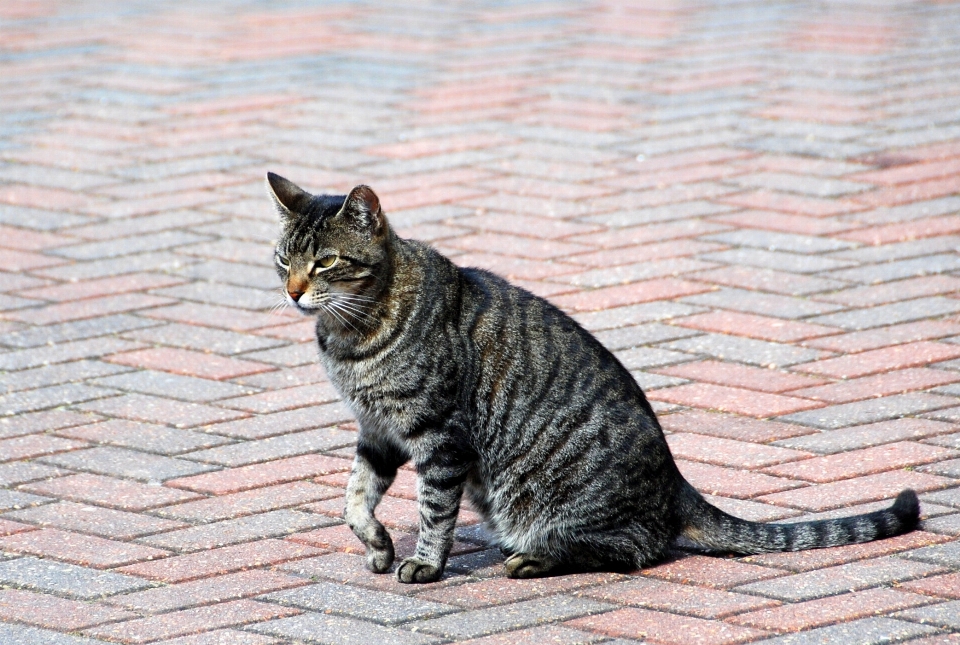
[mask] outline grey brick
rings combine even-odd
[[[262,257],[264,261],[262,265],[255,265],[236,262],[230,262],[218,259],[207,259],[194,263],[189,263],[177,268],[175,273],[181,276],[214,282],[266,290],[280,286],[276,271],[266,264],[270,257],[270,246],[264,245]]]
[[[576,617],[609,611],[618,608],[614,605],[562,595],[548,597],[478,610],[466,611],[458,614],[416,622],[408,625],[416,630],[458,639],[474,638],[488,634],[529,626],[551,621],[572,619]]]
[[[135,577],[30,557],[24,557],[0,562],[0,580],[3,584],[69,596],[75,598],[90,600],[110,595],[142,589],[150,586],[150,583]]]
[[[960,423],[960,407],[950,407],[948,408],[939,410],[922,415],[926,418],[954,423]]]
[[[196,282],[150,291],[155,295],[208,304],[212,304],[252,310],[267,310],[281,301],[281,295],[277,288],[280,280],[276,280],[274,284],[268,289],[246,286],[236,286],[214,282]],[[278,320],[278,324],[283,321]]]
[[[60,228],[81,225],[92,221],[86,217],[61,211],[53,211],[0,203],[0,223],[19,227],[45,231],[54,230]]]
[[[0,644],[5,645],[103,645],[105,641],[89,638],[76,636],[39,628],[16,624],[0,624]]]
[[[800,296],[822,292],[839,290],[849,286],[849,283],[812,276],[752,267],[737,267],[725,266],[719,269],[705,271],[690,277],[698,280],[720,284],[730,284],[739,279],[741,285],[747,285],[758,290],[793,296]]]
[[[809,319],[808,322],[854,330],[867,329],[946,315],[960,311],[960,301],[938,296],[884,304],[867,308],[829,314]]]
[[[881,645],[898,642],[918,636],[935,633],[937,630],[931,627],[884,617],[872,617],[763,640],[757,642],[766,645],[858,645]]]
[[[302,481],[293,482],[249,490],[224,496],[211,497],[155,509],[151,511],[154,515],[194,522],[209,522],[234,518],[245,515],[260,513],[285,507],[292,507],[311,502],[337,497],[343,494],[343,489]]]
[[[909,551],[899,554],[899,557],[907,558],[913,560],[935,564],[955,569],[960,568],[960,543],[956,542],[935,545]]]
[[[960,196],[950,196],[931,200],[910,203],[892,207],[882,207],[869,211],[843,216],[839,219],[877,225],[907,221],[923,218],[956,213],[960,213]]]
[[[826,277],[852,281],[867,284],[886,282],[912,277],[955,271],[960,269],[960,257],[948,254],[940,254],[917,258],[900,260],[835,271],[826,274]]]
[[[675,275],[712,268],[716,265],[686,258],[671,258],[662,260],[608,267],[557,277],[554,281],[585,287],[594,288],[627,283],[659,277]]]
[[[316,363],[318,359],[318,347],[314,341],[303,343],[296,343],[282,347],[258,351],[246,354],[241,358],[288,367],[293,367]]]
[[[388,625],[393,625],[414,620],[428,618],[459,611],[457,607],[379,591],[326,582],[321,582],[309,586],[267,594],[257,598],[322,613],[344,615]]]
[[[84,402],[111,396],[118,393],[114,390],[94,387],[78,383],[68,383],[62,385],[58,385],[0,395],[0,415],[13,415],[31,411],[39,410]]]
[[[657,323],[644,324],[596,332],[595,336],[604,346],[611,350],[619,350],[699,335],[699,331]]]
[[[950,602],[924,607],[915,608],[899,612],[893,616],[927,625],[932,625],[953,630],[960,630],[960,599]]]
[[[112,239],[105,241],[92,242],[57,248],[48,251],[52,254],[67,258],[80,260],[101,259],[182,247],[186,245],[209,241],[210,237],[195,234],[183,231],[164,231],[129,237]]]
[[[692,357],[688,354],[654,347],[639,347],[631,349],[616,351],[617,358],[629,369],[646,369],[690,361]]]
[[[4,489],[0,489],[0,512],[25,508],[53,501],[51,498],[31,494],[23,492]]]
[[[65,430],[58,432],[63,436],[92,440],[98,443],[117,446],[143,452],[173,455],[228,443],[230,440],[220,436],[184,429],[175,429],[164,426],[124,420],[108,420],[89,428],[81,428],[77,430]]]
[[[415,226],[421,224],[441,221],[475,214],[475,209],[449,204],[440,204],[389,212],[389,219],[392,225],[399,228]]]
[[[246,628],[251,631],[297,641],[303,641],[328,645],[368,645],[373,642],[382,645],[425,645],[440,642],[437,638],[396,628],[386,627],[367,622],[345,617],[311,612],[296,616],[258,623]]]
[[[259,539],[285,536],[292,533],[339,524],[340,521],[321,515],[291,510],[276,510],[268,512],[176,530],[139,539],[138,542],[157,547],[187,552],[210,549]]]
[[[86,358],[94,358],[118,352],[128,351],[142,347],[140,344],[113,338],[107,338],[97,339],[90,339],[33,348],[0,353],[0,370],[20,370],[52,363],[61,363]]]
[[[582,221],[597,223],[612,227],[627,227],[650,223],[669,221],[694,217],[727,213],[737,209],[730,206],[716,204],[708,201],[692,200],[675,204],[632,210],[621,210],[610,213],[581,218]]]
[[[851,260],[863,263],[889,262],[911,258],[926,257],[932,257],[938,254],[946,254],[955,253],[960,245],[960,236],[954,235],[937,236],[908,241],[875,246],[866,246],[851,250],[832,253],[831,257]]]
[[[15,347],[35,347],[52,343],[57,344],[77,340],[110,335],[131,330],[157,326],[160,322],[125,314],[113,315],[39,327],[30,327],[3,335],[3,343]]]
[[[709,261],[735,265],[743,265],[803,274],[809,274],[832,270],[853,265],[851,261],[840,260],[816,255],[803,255],[792,253],[751,248],[740,248],[711,253],[701,254],[699,258]]]
[[[924,520],[923,526],[924,530],[945,535],[960,536],[960,514],[951,514],[940,517]]]
[[[33,272],[44,276],[62,280],[85,280],[118,275],[155,271],[166,272],[175,272],[183,266],[194,263],[194,259],[174,254],[168,251],[160,251],[152,253],[136,253],[132,255],[99,259],[83,262],[73,263]]]
[[[20,461],[0,464],[0,486],[16,486],[21,484],[44,479],[51,478],[67,474],[67,471],[30,461]]]
[[[944,490],[928,492],[921,495],[922,502],[950,506],[956,508],[960,508],[960,488],[952,488]]]
[[[4,389],[8,392],[31,389],[74,381],[79,381],[131,371],[132,368],[99,361],[87,360],[80,360],[67,363],[62,363],[38,367],[17,372],[13,375],[0,374],[0,392]]]
[[[925,465],[917,468],[919,471],[934,474],[946,476],[960,479],[960,459],[953,459]]]
[[[909,561],[893,557],[884,557],[815,570],[739,586],[734,591],[766,596],[786,601],[796,602],[840,594],[851,591],[923,577],[943,572],[943,567],[926,563]]]
[[[691,382],[689,380],[677,377],[673,377],[650,373],[638,370],[632,370],[632,374],[635,380],[641,388],[645,391],[678,385]]]
[[[315,406],[259,415],[244,419],[206,426],[205,431],[217,434],[246,439],[258,439],[303,430],[328,426],[339,421],[347,421],[347,418],[328,419],[324,411],[326,405]],[[342,404],[333,404],[339,409]],[[331,416],[341,417],[340,413]]]
[[[163,456],[150,454],[114,447],[98,447],[42,458],[40,462],[70,469],[117,477],[125,477],[146,482],[156,482],[217,470],[215,466]]]
[[[18,309],[22,309],[33,306],[45,304],[43,301],[34,299],[23,298],[0,293],[0,311],[12,311]]]
[[[231,355],[285,345],[285,341],[266,337],[177,323],[169,323],[135,331],[124,334],[124,337],[145,342],[212,352],[219,354]]]
[[[833,429],[903,417],[950,406],[957,402],[954,398],[929,394],[915,393],[890,396],[825,407],[782,416],[778,420],[826,429]]]
[[[697,239],[713,241],[735,246],[743,246],[762,249],[770,251],[785,251],[793,253],[820,253],[852,248],[858,245],[853,243],[829,238],[776,232],[758,229],[741,229],[705,236]]]
[[[161,531],[176,529],[183,526],[183,522],[156,518],[147,515],[63,501],[57,503],[5,513],[4,517],[9,519],[98,535],[109,538],[125,540]]]
[[[810,156],[841,160],[859,157],[880,150],[879,146],[856,143],[811,139],[805,137],[772,136],[739,142],[737,147],[773,153]]]
[[[351,445],[357,441],[357,433],[332,428],[321,429],[290,433],[278,436],[227,445],[185,454],[181,456],[188,459],[234,467],[304,454],[313,453]]]
[[[747,363],[753,365],[782,367],[815,360],[830,354],[817,350],[747,338],[710,333],[694,337],[671,341],[663,344],[664,347],[692,354],[704,355],[720,359]]]
[[[832,454],[900,441],[923,439],[949,430],[949,425],[909,418],[891,422],[887,422],[842,428],[820,433],[774,441],[772,445],[824,454]],[[937,442],[935,438],[929,442]]]
[[[574,314],[574,319],[588,330],[593,331],[617,328],[642,323],[669,319],[704,312],[705,308],[667,301],[625,306],[596,312]]]
[[[414,173],[440,171],[465,166],[475,166],[494,161],[501,156],[488,151],[478,150],[472,150],[419,157],[414,159],[393,160],[360,166],[359,170],[366,176],[381,177],[394,177]]]
[[[731,178],[727,181],[741,186],[777,190],[821,197],[839,197],[863,192],[874,188],[873,184],[837,179],[827,179],[815,176],[773,172],[758,172]]]
[[[190,401],[203,402],[255,393],[259,390],[238,385],[231,383],[150,370],[143,370],[135,372],[95,379],[93,383],[99,386]]]
[[[683,298],[682,302],[709,307],[732,310],[790,319],[796,319],[835,312],[845,308],[839,305],[773,294],[763,293],[741,289],[724,287],[714,291]]]
[[[122,220],[114,220],[71,229],[71,234],[88,239],[109,239],[139,235],[177,228],[189,228],[220,220],[223,216],[196,210],[182,209]]]

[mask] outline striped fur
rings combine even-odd
[[[420,532],[415,554],[398,565],[397,575],[402,582],[429,582],[440,578],[450,549],[461,496],[466,494],[508,556],[506,567],[512,577],[529,577],[569,570],[642,567],[657,561],[680,534],[712,549],[742,554],[803,549],[862,542],[910,531],[918,523],[919,507],[915,493],[905,490],[890,509],[846,519],[794,524],[759,524],[732,517],[710,505],[680,476],[657,419],[639,386],[622,364],[591,335],[553,305],[485,270],[460,268],[424,244],[394,235],[372,190],[360,185],[347,196],[312,196],[282,178],[268,174],[268,186],[284,225],[277,251],[278,273],[286,285],[288,301],[306,314],[315,315],[321,362],[360,422],[359,445],[347,493],[345,519],[367,548],[368,567],[375,572],[387,571],[393,560],[393,543],[373,512],[403,462],[412,461],[418,473]]]

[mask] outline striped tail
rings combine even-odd
[[[889,508],[866,514],[834,519],[784,524],[770,524],[747,521],[728,514],[709,504],[689,483],[684,482],[678,497],[684,536],[704,547],[714,550],[748,555],[769,552],[795,551],[867,542],[906,533],[916,528],[919,522],[920,508],[918,497],[912,489],[903,490]]]

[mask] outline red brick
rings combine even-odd
[[[738,470],[707,464],[678,459],[677,464],[684,477],[699,491],[707,494],[744,499],[791,489],[803,486],[800,482],[788,479],[775,477],[760,473]]]
[[[605,601],[689,615],[704,618],[719,618],[743,612],[772,607],[780,605],[779,601],[687,584],[680,584],[642,577],[635,577],[627,581],[601,585],[580,592],[577,594]],[[446,593],[454,593],[458,587]]]
[[[119,572],[168,583],[185,582],[190,580],[255,568],[273,566],[281,563],[324,554],[323,550],[304,545],[277,539],[267,539],[258,541],[167,558],[161,561],[147,562],[130,565],[116,569]]]
[[[282,389],[272,389],[261,393],[219,401],[219,405],[261,414],[338,401],[340,396],[334,386],[329,383],[312,383],[305,385]],[[343,414],[348,417],[352,416],[344,405]]]
[[[54,234],[13,227],[0,224],[0,247],[25,251],[36,251],[71,244],[79,242],[74,238],[61,236]]]
[[[11,461],[35,458],[40,456],[73,450],[89,446],[87,443],[65,439],[49,435],[26,435],[0,441],[0,461]]]
[[[64,259],[51,257],[37,253],[26,251],[22,251],[11,249],[4,249],[0,256],[0,270],[14,272],[24,272],[43,267],[49,267],[63,264],[66,262]]]
[[[759,418],[768,418],[805,410],[823,407],[823,403],[775,394],[706,383],[695,383],[656,390],[647,393],[648,399],[713,410],[736,413]]]
[[[704,360],[650,370],[656,373],[680,377],[692,380],[772,393],[777,393],[822,384],[821,380],[781,371],[713,360]]]
[[[818,457],[793,463],[776,465],[766,468],[764,472],[773,475],[820,483],[824,483],[934,462],[953,458],[960,454],[950,449],[913,442],[905,441]]]
[[[943,598],[960,599],[960,572],[924,578],[919,580],[905,582],[900,584],[899,588],[912,592]]]
[[[855,196],[855,200],[870,207],[882,207],[933,199],[953,194],[960,190],[960,179],[955,176],[911,183],[886,188],[876,191]]]
[[[746,228],[751,228],[814,236],[827,235],[858,228],[863,225],[855,222],[843,222],[832,219],[828,219],[782,213],[772,211],[748,210],[729,214],[712,217],[710,221]]]
[[[569,258],[575,254],[583,253],[593,249],[584,245],[554,240],[548,240],[491,233],[481,233],[445,241],[450,245],[458,249],[481,252],[494,252],[501,255],[516,256],[538,260],[546,260],[554,258]]]
[[[670,321],[671,324],[725,334],[730,334],[780,342],[790,342],[839,333],[841,329],[820,325],[732,311],[713,311]]]
[[[840,199],[831,199],[796,195],[766,190],[756,190],[718,198],[718,202],[754,209],[780,211],[793,214],[817,217],[826,217],[865,210],[867,207],[862,204],[852,201]]]
[[[134,613],[95,603],[64,599],[51,595],[16,589],[1,589],[0,594],[0,620],[20,622],[63,631],[74,631],[102,623],[128,619],[136,617]]]
[[[619,285],[566,295],[557,296],[552,299],[553,303],[567,311],[593,311],[627,305],[682,297],[711,290],[709,287],[673,278],[664,278],[623,285]]]
[[[289,483],[255,489],[208,498],[202,498],[184,503],[157,509],[156,513],[163,516],[192,521],[210,521],[233,518],[256,513],[295,506],[305,503],[342,495],[344,491],[308,482],[295,481]],[[201,497],[196,494],[191,497]]]
[[[599,635],[592,635],[581,631],[553,625],[545,625],[472,639],[456,641],[460,645],[542,645],[546,643],[553,645],[583,645],[605,639]]]
[[[930,275],[891,282],[852,288],[828,294],[818,294],[815,299],[860,307],[876,305],[926,296],[948,294],[960,291],[960,278],[948,275]],[[893,329],[910,325],[920,325],[924,324],[950,326],[949,323],[935,320],[927,320],[884,328]],[[952,332],[943,334],[945,336],[960,333],[960,326],[952,325]],[[910,338],[915,341],[921,338]]]
[[[725,245],[688,239],[680,239],[648,244],[627,246],[615,249],[606,249],[589,253],[582,253],[559,259],[591,267],[602,268],[636,263],[640,261],[647,262],[671,258],[683,257],[727,249]]]
[[[802,364],[794,365],[791,369],[806,373],[819,374],[844,379],[857,377],[876,373],[913,367],[960,357],[960,346],[926,341],[921,341],[889,347]]]
[[[7,314],[11,318],[36,325],[51,324],[98,317],[156,307],[173,303],[173,299],[137,293],[130,293],[117,296],[110,296],[65,302],[34,309],[28,309]]]
[[[29,525],[4,519],[0,519],[0,537],[4,537],[29,531],[33,531],[37,530],[36,527]]]
[[[818,431],[804,426],[794,425],[773,421],[766,421],[696,410],[690,410],[663,416],[659,419],[664,428],[672,431],[693,433],[757,443],[767,443],[788,438],[818,433]]]
[[[96,568],[109,568],[143,561],[163,558],[169,555],[168,551],[51,528],[47,528],[0,538],[0,545],[4,550],[47,557]]]
[[[729,645],[756,640],[769,634],[766,631],[697,618],[637,608],[626,608],[595,616],[581,618],[566,622],[571,627],[599,632],[607,636],[637,639],[660,645]]]
[[[476,608],[522,601],[533,598],[569,592],[577,589],[627,579],[625,575],[613,573],[582,573],[556,577],[526,580],[516,580],[500,577],[466,583],[435,591],[429,590],[416,596],[418,598],[470,608]]]
[[[205,304],[184,302],[178,305],[160,308],[142,313],[147,317],[162,320],[167,320],[240,332],[275,326],[286,321],[279,315]]]
[[[84,630],[86,635],[119,641],[125,643],[144,643],[161,639],[166,639],[228,626],[268,620],[302,613],[298,609],[248,600],[238,600],[210,606],[190,609]]]
[[[562,220],[518,214],[509,214],[492,212],[470,217],[460,217],[456,219],[456,225],[473,228],[478,230],[546,239],[560,239],[576,235],[578,243],[596,245],[590,233],[599,230],[600,226]]]
[[[960,232],[960,220],[954,215],[942,217],[929,218],[868,228],[839,235],[840,238],[870,245],[879,245],[938,236],[955,234]]]
[[[846,177],[855,181],[864,181],[877,184],[888,185],[895,185],[940,178],[954,177],[960,173],[960,159],[956,158],[903,165],[860,173]]]
[[[710,463],[734,468],[751,469],[805,459],[813,457],[812,453],[727,439],[687,433],[676,432],[667,436],[667,441],[674,458]]]
[[[222,380],[274,370],[274,366],[262,363],[177,348],[160,347],[110,355],[103,359],[114,363],[147,369],[153,369],[203,378]]]
[[[171,425],[178,428],[189,428],[249,417],[247,413],[229,410],[201,404],[154,396],[135,394],[127,394],[77,405],[78,408],[103,414],[103,415],[157,424]]]
[[[207,473],[167,481],[164,485],[217,495],[230,493],[288,482],[350,469],[353,462],[349,460],[313,454],[305,455]]]
[[[50,287],[45,287],[39,292],[34,293],[32,289],[22,294],[29,297],[31,293],[44,299],[60,302],[121,294],[177,285],[185,283],[183,279],[165,275],[150,273],[137,273],[68,283]]]
[[[786,575],[783,571],[731,559],[708,556],[693,555],[674,560],[640,571],[639,575],[681,584],[689,584],[721,589],[735,587],[740,585]]]
[[[850,621],[871,616],[880,615],[933,602],[929,597],[883,588],[875,588],[766,609],[727,618],[727,622],[771,631],[786,632],[793,632],[806,630],[832,623]]]
[[[90,503],[130,511],[138,511],[199,498],[199,495],[182,491],[99,475],[81,473],[33,483],[22,487],[22,489],[42,495],[48,495],[63,499]]]
[[[701,164],[663,171],[645,172],[602,180],[604,185],[613,186],[633,190],[648,188],[655,188],[662,189],[668,186],[702,181],[721,180],[733,176],[743,174],[744,170],[732,165],[710,164]],[[641,163],[640,171],[646,170]]]
[[[925,320],[916,322],[907,323],[876,329],[865,330],[841,335],[808,340],[803,345],[842,353],[851,352],[860,352],[915,341],[940,338],[960,334],[960,325],[942,320]]]
[[[85,425],[98,421],[102,418],[88,413],[82,413],[66,410],[56,409],[30,413],[20,414],[15,417],[0,417],[0,436],[10,436],[57,430],[70,427]]]
[[[145,613],[155,613],[181,609],[259,595],[271,592],[310,584],[310,580],[272,571],[256,570],[248,570],[194,581],[152,588],[140,591],[107,598],[105,602]]]
[[[822,291],[829,283],[824,283],[823,279],[817,277],[773,270],[742,266],[731,265],[715,269],[707,270],[692,274],[688,278],[714,284],[731,286],[754,291],[763,291],[794,296],[799,293]]]
[[[927,368],[910,368],[906,369],[818,386],[791,391],[791,395],[834,403],[841,403],[919,390],[924,390],[937,386],[960,381],[960,374]]]
[[[747,557],[743,561],[800,572],[836,566],[841,564],[883,556],[950,541],[950,537],[918,530],[906,534],[865,543],[795,552],[761,554]]]
[[[758,501],[813,511],[820,511],[872,501],[883,500],[891,500],[904,489],[911,488],[918,492],[923,492],[945,488],[955,484],[955,480],[949,478],[902,470],[895,470],[852,479],[848,479],[795,490],[791,490],[764,495]]]

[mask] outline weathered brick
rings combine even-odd
[[[21,532],[0,539],[0,546],[11,552],[29,554],[52,558],[95,568],[109,568],[141,561],[163,558],[170,554],[166,551],[139,545],[104,539],[73,532],[47,528],[36,531]]]
[[[761,630],[664,612],[635,608],[625,608],[596,616],[569,621],[564,624],[575,628],[596,631],[606,636],[648,640],[666,645],[704,644],[729,645],[755,640],[769,634]]]
[[[5,584],[18,586],[80,599],[91,600],[109,595],[141,589],[151,585],[147,582],[138,578],[113,572],[103,571],[31,557],[24,557],[0,562],[0,580]]]
[[[815,511],[831,509],[853,504],[893,498],[905,488],[911,488],[919,492],[941,489],[951,485],[953,480],[943,477],[916,472],[901,470],[894,470],[876,474],[828,483],[815,486],[769,494],[761,496],[759,501]]]
[[[345,471],[351,469],[351,461],[327,456],[312,454],[275,460],[270,462],[226,469],[215,472],[167,481],[164,485],[218,495],[236,492],[253,488],[289,482],[334,472]]]
[[[21,622],[59,630],[76,631],[94,625],[133,618],[135,614],[115,608],[87,602],[59,598],[55,596],[14,589],[2,589],[0,593],[0,619]]]
[[[73,501],[86,502],[128,511],[140,511],[159,506],[180,503],[200,497],[199,495],[163,487],[151,486],[120,479],[89,474],[77,474],[25,485],[25,490]]]
[[[69,469],[85,471],[107,476],[126,477],[149,483],[183,477],[216,469],[217,467],[164,456],[120,448],[105,446],[76,451],[43,458],[44,462]]]
[[[592,587],[576,594],[611,602],[711,619],[724,618],[731,615],[780,605],[777,601],[694,585],[673,583],[649,578],[636,577],[631,580]]]
[[[145,515],[64,501],[52,504],[8,513],[7,517],[44,526],[50,526],[92,534],[114,539],[126,540],[148,534],[182,527],[183,523],[175,521],[155,518]]]

